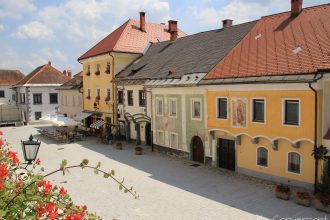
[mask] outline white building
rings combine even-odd
[[[58,90],[55,89],[59,87],[70,79],[67,75],[61,72],[52,66],[50,62],[46,64],[39,67],[34,70],[24,78],[17,83],[13,88],[15,88],[17,97],[17,102],[18,106],[22,109],[24,119],[26,123],[36,123],[42,117],[49,114],[53,114],[57,112],[59,107]]]
[[[8,105],[16,104],[16,94],[15,90],[12,89],[12,86],[16,84],[18,82],[25,77],[19,70],[0,70],[0,104],[10,104]]]

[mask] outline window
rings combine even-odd
[[[96,89],[96,96],[100,98],[101,90],[100,89]]]
[[[35,112],[35,120],[39,120],[42,116],[42,113],[40,112]]]
[[[267,149],[263,147],[259,147],[257,150],[257,165],[262,166],[263,166],[267,167],[268,165],[268,151]]]
[[[75,96],[72,96],[72,106],[75,107],[76,105],[76,101]]]
[[[106,73],[109,74],[110,74],[110,62],[107,62],[106,67]]]
[[[51,93],[49,94],[50,104],[58,104],[58,94],[56,93]]]
[[[96,66],[96,70],[95,74],[98,75],[100,74],[100,64],[97,64]]]
[[[252,104],[252,121],[255,122],[259,122],[264,123],[265,121],[265,100],[261,99],[253,99]]]
[[[118,104],[123,104],[123,97],[124,99],[123,95],[124,95],[123,91],[118,91],[117,95],[118,93]]]
[[[42,94],[33,94],[33,103],[36,104],[42,104]]]
[[[12,100],[15,101],[16,101],[16,95],[14,93],[12,96]]]
[[[65,102],[64,105],[67,106],[68,106],[68,103],[67,96],[64,96],[65,100],[64,98]]]
[[[20,100],[21,104],[25,104],[25,93],[20,93]]]
[[[91,67],[92,66],[88,65],[87,70],[88,73],[92,72],[91,71]]]
[[[91,97],[91,89],[88,89],[87,92],[87,97]]]
[[[299,125],[299,100],[285,100],[284,103],[284,124],[289,125]]]
[[[217,118],[222,119],[227,119],[228,115],[228,98],[217,98]]]
[[[156,140],[158,144],[164,144],[164,132],[162,131],[157,131]]]
[[[0,98],[5,98],[5,91],[4,90],[0,90]]]
[[[156,115],[163,115],[163,100],[159,98],[157,99],[156,100]]]
[[[133,91],[132,90],[128,90],[127,93],[128,100],[128,104],[129,106],[133,106],[134,105],[133,98]]]
[[[178,135],[174,133],[170,133],[170,146],[173,148],[178,148]]]
[[[301,164],[301,158],[299,154],[294,152],[290,152],[288,155],[288,171],[291,172],[295,173],[300,174],[301,170],[300,168]]]
[[[177,103],[176,99],[169,99],[169,115],[173,117],[176,117],[177,113]]]
[[[200,118],[201,116],[201,102],[197,100],[193,100],[192,103],[192,118]]]
[[[107,88],[106,93],[106,97],[110,99],[111,92],[110,88]]]
[[[145,91],[141,90],[139,90],[139,106],[145,106],[146,102],[145,104],[146,98]]]

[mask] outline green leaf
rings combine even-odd
[[[96,169],[94,169],[94,173],[97,174],[100,172]]]
[[[88,165],[89,161],[88,159],[83,159],[83,160],[80,165],[82,168],[83,168]]]
[[[124,188],[123,187],[122,185],[119,185],[119,189],[120,191]]]
[[[115,171],[113,170],[111,170],[111,175],[114,176],[115,176]]]
[[[98,169],[101,167],[101,162],[98,162],[98,163],[95,168]]]
[[[129,191],[126,189],[125,188],[124,193],[127,193]]]
[[[104,173],[104,178],[109,178],[111,175],[108,173]]]
[[[62,165],[65,166],[67,165],[67,160],[65,159],[63,160],[62,161]]]

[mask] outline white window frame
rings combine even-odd
[[[157,144],[161,144],[164,145],[165,143],[165,132],[162,130],[157,130],[156,133],[156,140]],[[159,138],[159,134],[162,134],[163,140],[164,141],[160,142],[158,136]]]
[[[169,117],[173,118],[177,118],[177,108],[178,110],[177,106],[178,108],[177,103],[177,98],[168,98],[169,108],[169,113],[168,111]],[[175,102],[175,115],[172,114],[172,102]]]
[[[219,120],[228,120],[229,116],[229,98],[224,96],[220,96],[216,97],[216,119]],[[225,118],[219,118],[218,115],[219,108],[218,107],[218,100],[220,99],[226,99],[227,101],[227,117]]]
[[[91,65],[89,63],[87,66],[87,72],[91,73]]]
[[[91,97],[92,96],[91,91],[91,89],[89,87],[87,90],[87,96]]]
[[[155,101],[157,102],[155,103],[156,109],[156,116],[163,116],[164,114],[164,98],[160,97],[156,97]],[[161,101],[162,103],[162,113],[159,113],[158,110],[159,110],[158,105],[158,101]]]
[[[180,148],[179,147],[179,138],[178,133],[172,132],[170,132],[170,139],[169,137],[170,141],[170,147],[176,149]],[[172,146],[172,135],[175,135],[176,137],[176,141],[175,146]]]
[[[96,71],[102,72],[101,71],[101,65],[100,64],[96,64]]]
[[[251,112],[250,110],[250,119],[251,123],[258,124],[266,124],[267,119],[266,116],[267,114],[266,99],[265,97],[251,97],[250,104],[251,107],[250,108]],[[253,120],[254,108],[254,100],[263,100],[264,102],[264,122],[258,122]]]
[[[282,101],[282,126],[291,127],[300,127],[301,125],[301,99],[299,98],[283,98]],[[294,125],[286,124],[285,121],[285,102],[288,101],[298,101],[299,107],[298,105],[299,112],[298,121],[298,125]]]
[[[101,99],[101,90],[102,89],[98,88],[96,90],[96,98],[98,95]]]
[[[301,176],[302,174],[302,165],[303,163],[302,156],[299,152],[295,151],[290,151],[287,153],[286,160],[286,172],[292,174],[298,175]],[[295,153],[299,155],[300,157],[300,172],[298,173],[290,171],[289,170],[289,154],[291,153]]]
[[[267,168],[269,167],[269,149],[267,147],[263,146],[258,146],[256,149],[256,164],[258,167]],[[258,164],[258,150],[261,148],[263,148],[267,150],[267,166],[262,165]]]
[[[202,119],[202,118],[203,113],[202,108],[203,110],[201,98],[192,98],[191,101],[191,120],[197,120],[201,121]],[[199,117],[195,117],[194,114],[194,102],[199,102],[200,104],[200,115]]]
[[[112,89],[108,88],[106,90],[106,97],[109,97],[110,98],[111,96],[111,90]],[[108,90],[109,92],[109,96],[108,95]]]

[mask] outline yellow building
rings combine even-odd
[[[108,125],[113,124],[117,125],[117,112],[116,99],[117,97],[115,85],[111,82],[118,72],[119,72],[141,56],[147,48],[150,42],[156,42],[169,40],[171,35],[170,33],[172,27],[164,24],[145,23],[145,13],[140,11],[140,20],[136,20],[130,19],[81,56],[78,60],[83,66],[83,84],[84,112],[92,113],[92,117],[86,120],[86,126],[90,126],[94,122],[98,120],[106,121]],[[178,35],[180,36],[184,34],[179,31]],[[124,94],[118,94],[121,96]]]
[[[207,88],[207,126],[210,133],[212,146],[213,164],[226,169],[233,170],[246,174],[286,184],[300,186],[312,189],[320,179],[324,166],[323,161],[314,158],[313,151],[323,144],[329,148],[328,141],[330,137],[329,108],[329,100],[330,58],[322,51],[330,51],[329,38],[324,28],[330,29],[330,5],[323,5],[301,10],[301,1],[292,1],[292,11],[274,15],[262,17],[238,45],[226,55],[200,83],[203,87]]]

